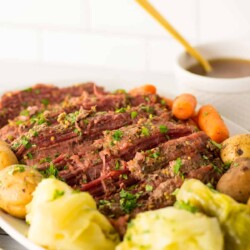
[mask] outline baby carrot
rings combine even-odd
[[[211,105],[205,105],[200,108],[200,109],[197,116],[198,124],[201,130],[205,132],[211,139],[218,143],[222,142],[229,137],[229,131],[223,120],[217,110]]]
[[[196,97],[191,94],[184,93],[176,97],[173,103],[172,110],[173,115],[179,119],[184,120],[189,118],[193,116],[194,114],[197,103]]]
[[[146,84],[146,85],[141,86],[133,89],[128,92],[133,95],[144,94],[156,94],[156,88],[155,86],[150,84]]]

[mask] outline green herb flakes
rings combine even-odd
[[[99,207],[99,208],[103,208],[105,206],[109,206],[107,207],[111,208],[111,202],[107,200],[103,199],[104,200],[99,200],[99,205],[98,203]]]
[[[32,92],[33,89],[30,87],[23,90],[25,92]]]
[[[42,114],[41,112],[37,114],[32,116],[30,120],[32,124],[36,124],[40,125],[46,123],[47,123],[47,121],[43,113]]]
[[[168,132],[168,130],[167,126],[163,125],[160,125],[159,128],[161,133],[165,133],[164,134]]]
[[[25,171],[25,166],[23,165],[16,165],[12,167],[8,172],[9,175],[12,175],[17,172],[21,172],[20,173]]]
[[[39,136],[38,135],[38,132],[37,131],[33,131],[33,134],[31,134],[35,137]]]
[[[180,158],[177,158],[177,159],[173,168],[174,173],[178,175],[179,173],[180,175],[180,169],[182,166],[182,162]]]
[[[134,119],[137,117],[138,113],[136,111],[132,111],[131,114],[131,118]]]
[[[141,134],[145,136],[149,136],[150,134],[148,128],[144,127],[142,127],[141,132]]]
[[[137,207],[137,201],[140,196],[140,194],[139,193],[133,194],[123,189],[120,192],[120,204],[121,208],[124,212],[129,214],[133,209]]]
[[[192,213],[195,213],[199,211],[197,207],[193,206],[190,204],[189,203],[189,202],[180,201],[176,201],[174,205],[176,208],[186,210]]]
[[[23,109],[20,113],[21,116],[29,116],[30,114],[28,110],[26,108],[24,111]]]
[[[77,120],[78,115],[79,117],[80,112],[79,111],[75,111],[75,112],[67,114],[66,116],[66,120],[70,122],[72,124],[74,124]]]
[[[28,159],[33,159],[33,156],[31,152],[28,152],[27,155]]]
[[[217,166],[213,164],[212,164],[214,171],[220,174],[222,174],[222,170]]]
[[[151,154],[148,156],[151,158],[157,159],[160,155],[160,152],[155,152]]]
[[[145,187],[145,189],[147,192],[151,192],[153,190],[153,186],[147,184]]]
[[[114,131],[112,135],[112,139],[115,141],[120,141],[121,140],[123,135],[122,131],[118,130]]]
[[[126,94],[127,93],[126,90],[122,89],[118,89],[114,91],[114,94]]]
[[[211,143],[215,146],[221,150],[222,149],[222,145],[212,140],[211,139]]]
[[[141,110],[148,112],[146,113],[152,113],[150,114],[154,113],[154,107],[150,106],[141,106]]]
[[[27,149],[29,149],[32,145],[26,136],[22,136],[15,144],[14,143],[12,147],[15,151],[16,150],[22,145]]]
[[[41,102],[46,108],[49,104],[50,103],[48,99],[42,99]]]
[[[53,163],[50,163],[49,169],[48,167],[45,171],[40,172],[46,177],[50,177],[52,176],[57,177],[58,175],[58,171],[56,167],[55,167]]]
[[[52,200],[55,200],[61,197],[65,194],[65,191],[56,189],[57,190],[54,190],[53,196]]]
[[[122,107],[123,108],[119,108],[115,110],[115,113],[125,113],[126,112],[126,108]]]
[[[128,178],[127,174],[123,174],[121,175],[123,179],[127,180]]]
[[[48,163],[52,161],[51,157],[47,156],[49,157],[42,158],[40,161],[40,163],[43,163],[48,162]]]
[[[115,170],[119,170],[121,165],[120,166],[120,161],[118,160],[116,160],[115,165]]]

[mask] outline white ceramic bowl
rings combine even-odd
[[[250,77],[233,78],[229,79],[223,78],[214,78],[197,75],[186,70],[187,68],[196,63],[194,59],[185,52],[182,52],[177,58],[175,68],[175,74],[178,85],[179,92],[186,92],[194,94],[197,98],[199,103],[204,104],[212,104],[224,115],[242,126],[246,128],[250,128]],[[225,42],[217,42],[204,44],[196,47],[198,51],[200,51],[204,57],[208,59],[221,58],[235,58],[250,59],[250,42],[230,41]]]

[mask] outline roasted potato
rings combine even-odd
[[[234,161],[236,159],[240,157],[250,157],[250,134],[240,134],[242,135],[237,135],[229,138],[222,143],[221,156],[222,161],[225,163],[230,163]]]
[[[12,215],[19,218],[24,218],[26,214],[26,205],[30,202],[32,198],[32,194],[35,189],[37,185],[43,178],[41,174],[36,170],[30,167],[23,165],[13,165],[0,170],[0,206],[3,210]]]
[[[10,145],[4,141],[2,140],[0,140],[0,148],[2,146],[10,148]]]
[[[14,164],[18,164],[18,161],[15,155],[12,151],[8,146],[8,144],[5,145],[1,140],[0,145],[0,170],[5,168],[6,167]]]
[[[246,158],[242,157],[237,159],[232,163],[230,168],[220,179],[217,185],[217,190],[230,196],[239,202],[246,203],[248,200],[250,196],[250,158]]]

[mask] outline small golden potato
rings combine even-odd
[[[26,214],[26,206],[32,199],[32,194],[38,184],[43,178],[41,174],[36,170],[31,167],[23,165],[13,165],[0,170],[0,206],[3,210],[12,215],[19,218],[24,218]]]
[[[14,164],[18,164],[18,161],[15,154],[14,153],[8,146],[6,146],[0,142],[0,170],[5,168],[6,167]]]
[[[239,202],[246,203],[248,200],[250,196],[250,158],[246,158],[242,157],[237,159],[232,163],[230,168],[220,179],[217,185],[217,190],[221,192],[230,196]]]
[[[10,148],[10,145],[4,141],[2,140],[0,140],[0,146],[4,146]]]
[[[222,143],[221,156],[222,161],[225,163],[230,163],[234,161],[236,159],[240,157],[250,157],[250,134],[240,134],[242,135],[237,135],[229,138]]]

